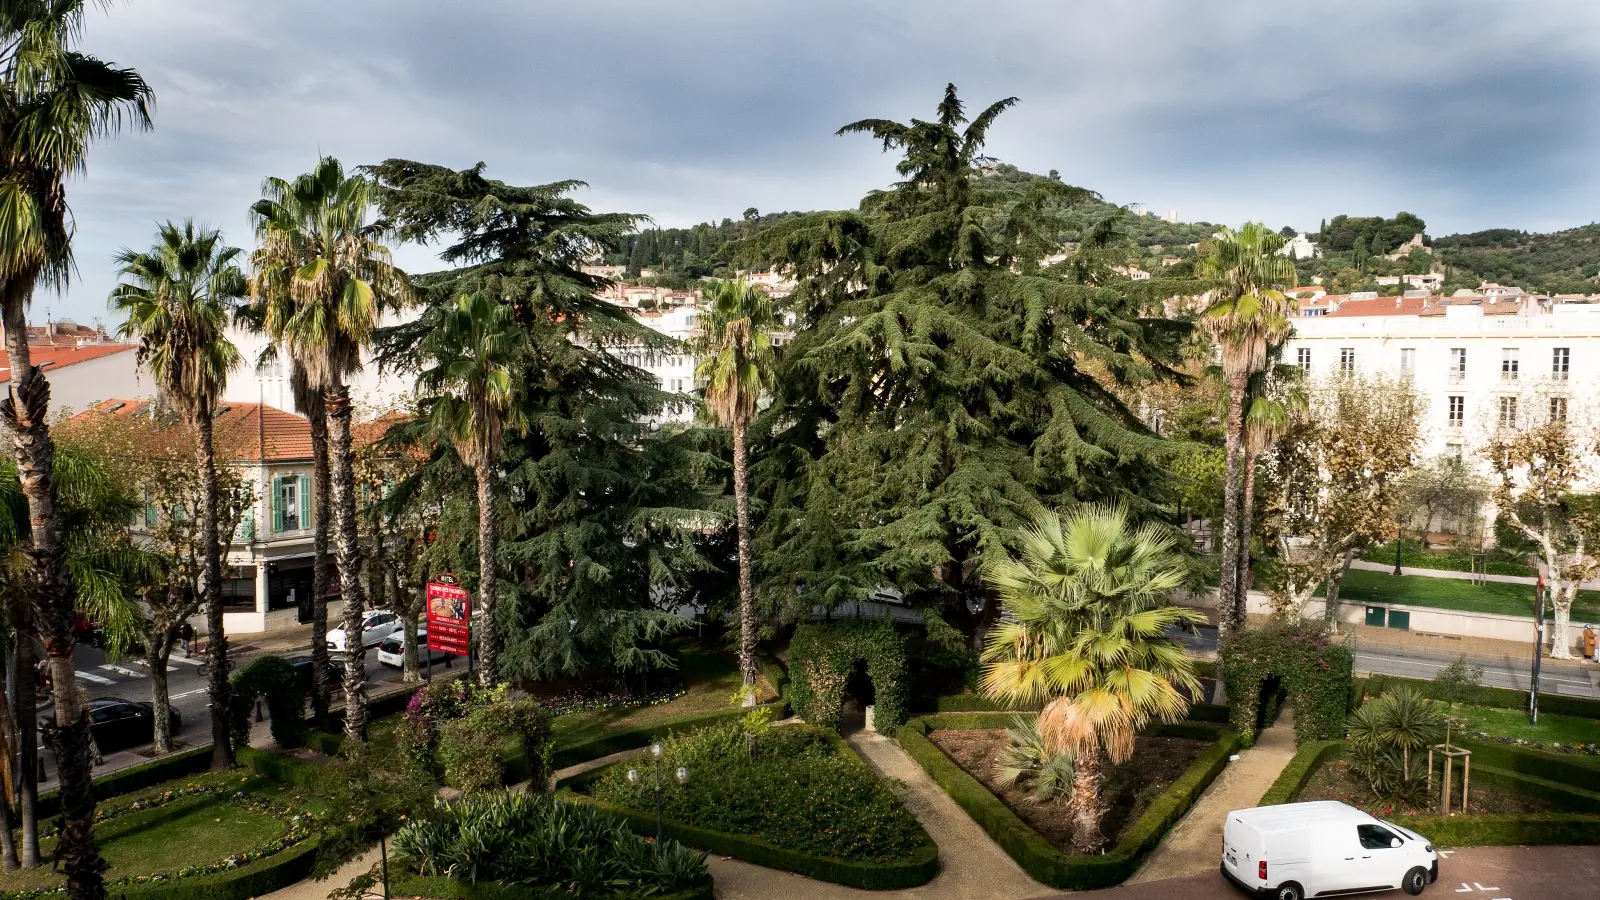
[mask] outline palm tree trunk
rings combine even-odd
[[[478,660],[478,677],[481,685],[491,686],[497,682],[497,638],[495,629],[496,553],[496,536],[494,514],[493,468],[487,454],[483,454],[475,466],[478,508],[478,530],[480,610],[477,626]]]
[[[329,523],[329,469],[327,423],[326,417],[314,411],[310,418],[311,443],[313,459],[313,578],[311,612],[312,705],[314,727],[325,731],[328,726],[331,686],[329,682],[329,655],[327,647],[327,608]]]
[[[0,417],[10,426],[22,489],[28,503],[31,528],[29,550],[33,598],[55,689],[56,728],[52,740],[58,768],[61,825],[57,842],[57,856],[65,873],[67,892],[75,900],[98,900],[105,896],[101,874],[106,867],[95,847],[93,833],[95,809],[89,743],[90,737],[86,703],[75,681],[76,616],[75,589],[65,566],[65,550],[56,513],[52,479],[54,451],[47,424],[51,386],[31,362],[23,308],[35,279],[18,275],[8,283],[2,301],[6,340],[10,361],[11,395],[0,402]],[[34,746],[33,709],[17,710],[31,721],[18,723],[26,749]],[[20,697],[31,694],[33,678],[18,684]],[[19,648],[33,639],[29,634],[19,633]],[[30,847],[37,864],[37,834]],[[25,837],[24,854],[29,853],[29,838]]]
[[[365,652],[361,626],[365,609],[360,580],[360,561],[350,431],[352,411],[347,387],[336,382],[325,390],[329,437],[330,479],[336,511],[336,546],[346,638],[344,686],[345,690],[345,736],[363,743],[366,739],[367,699],[364,662]]]
[[[220,589],[220,549],[217,530],[217,492],[212,423],[210,411],[201,411],[194,423],[197,435],[196,453],[200,472],[200,514],[201,584],[207,623],[207,657],[209,665],[208,696],[210,701],[213,748],[211,768],[216,771],[231,769],[234,763],[229,724],[230,696],[227,662],[227,646]]]
[[[746,424],[741,421],[735,421],[732,428],[733,450],[733,474],[737,527],[740,636],[738,656],[744,689],[743,705],[750,708],[756,705],[757,666],[756,661],[757,626],[752,585]]]
[[[0,751],[6,755],[4,764],[8,777],[0,780],[0,785],[4,786],[4,797],[0,799],[0,854],[3,858],[4,871],[15,871],[20,865],[11,814],[12,788],[18,775],[14,767],[16,758],[15,743],[16,730],[11,707],[4,691],[0,691],[0,728],[4,733],[5,740],[0,742]],[[33,689],[31,683],[26,688]]]
[[[1236,588],[1237,599],[1236,620],[1241,623],[1246,622],[1248,614],[1248,595],[1251,579],[1251,547],[1253,531],[1253,508],[1255,488],[1254,479],[1258,454],[1247,447],[1244,454],[1240,514],[1240,530],[1238,556],[1238,580]]]
[[[1072,804],[1072,843],[1075,850],[1082,854],[1096,854],[1105,842],[1100,828],[1104,813],[1101,795],[1101,776],[1102,762],[1098,748],[1084,748],[1075,757]]]
[[[1226,435],[1224,493],[1223,498],[1220,556],[1220,579],[1217,604],[1219,645],[1225,646],[1243,623],[1236,610],[1240,571],[1239,556],[1243,439],[1245,378],[1230,378]],[[1226,692],[1221,666],[1219,665],[1212,699],[1214,703],[1225,702]]]
[[[26,590],[14,591],[12,617],[14,634],[13,675],[16,692],[15,716],[18,753],[19,816],[21,831],[20,864],[24,867],[34,867],[40,864],[38,841],[38,776],[39,768],[37,716],[37,686],[39,677],[34,649],[35,622],[31,594]]]

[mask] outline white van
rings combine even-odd
[[[1224,830],[1221,872],[1231,881],[1257,897],[1285,900],[1401,889],[1414,896],[1438,878],[1438,855],[1430,843],[1415,833],[1335,801],[1318,801],[1260,807],[1229,812]]]

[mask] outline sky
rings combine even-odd
[[[295,177],[328,153],[353,166],[396,156],[462,168],[484,161],[488,176],[519,184],[583,179],[578,198],[597,210],[643,213],[667,227],[761,211],[854,207],[864,192],[894,180],[893,158],[865,136],[835,137],[838,126],[865,117],[930,118],[948,81],[974,111],[1007,95],[1021,99],[990,131],[989,156],[1099,191],[1112,202],[1234,225],[1248,219],[1312,230],[1332,215],[1420,214],[1432,235],[1499,227],[1546,231],[1590,223],[1600,202],[1596,102],[1600,97],[1600,4],[1590,0],[1349,0],[1340,4],[1249,0],[984,1],[948,0],[559,0],[121,0],[90,15],[83,50],[141,72],[156,91],[155,128],[96,145],[84,176],[70,185],[78,274],[64,295],[40,292],[31,316],[115,321],[105,308],[118,248],[149,246],[157,221],[193,217],[247,250],[254,243],[246,213],[265,176]],[[412,272],[438,267],[429,247],[398,247],[395,258]]]

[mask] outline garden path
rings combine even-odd
[[[1253,746],[1243,751],[1237,760],[1230,763],[1185,816],[1145,861],[1128,883],[1134,884],[1213,872],[1220,864],[1219,851],[1222,829],[1228,813],[1232,810],[1256,806],[1296,753],[1292,706],[1285,705],[1273,725],[1262,732]]]

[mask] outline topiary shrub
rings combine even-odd
[[[305,696],[292,664],[278,656],[263,656],[235,673],[231,679],[230,732],[235,746],[247,745],[252,710],[258,698],[265,695],[270,721],[271,734],[280,747],[289,748],[299,747],[303,741],[305,728]]]
[[[1270,677],[1278,677],[1294,703],[1296,736],[1298,743],[1342,738],[1351,695],[1353,658],[1348,648],[1335,642],[1324,623],[1303,620],[1292,622],[1277,622],[1235,635],[1221,650],[1221,669],[1229,697],[1231,724],[1248,742],[1253,744],[1262,684]]]
[[[548,713],[531,699],[510,697],[505,686],[486,689],[464,680],[432,683],[415,692],[395,732],[399,760],[408,777],[442,777],[445,783],[466,792],[486,790],[503,784],[507,773],[503,743],[513,737],[520,744],[515,776],[529,780],[531,789],[544,791],[549,781],[553,751]]]
[[[437,759],[442,768],[445,784],[467,794],[490,790],[501,786],[503,767],[498,757],[498,750],[501,740],[499,729],[494,721],[484,716],[485,710],[480,710],[464,718],[444,721],[438,728]]]
[[[790,699],[796,713],[809,724],[837,729],[840,720],[845,683],[855,663],[864,660],[875,691],[875,725],[878,731],[892,734],[906,722],[908,707],[907,664],[904,641],[888,621],[852,621],[825,623],[803,623],[797,627],[790,645]]]

